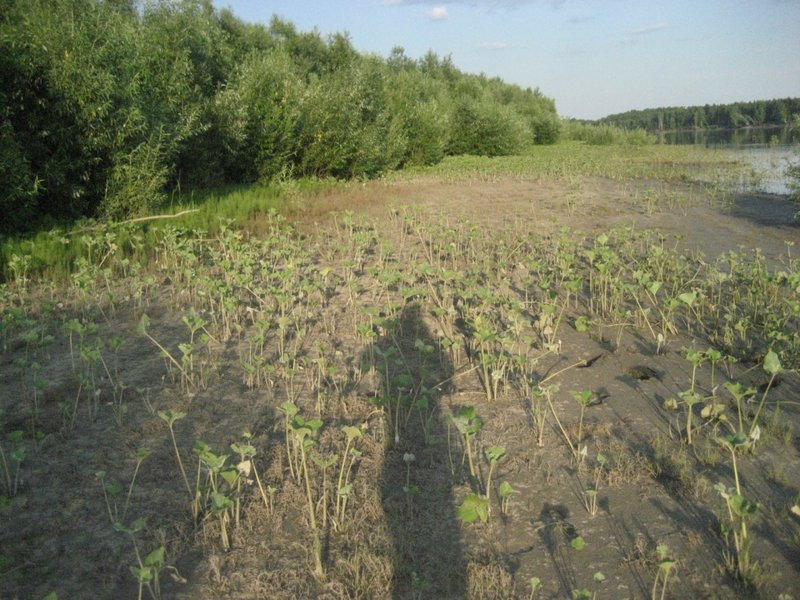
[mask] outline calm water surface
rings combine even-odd
[[[800,164],[800,128],[750,128],[748,129],[668,132],[658,135],[658,142],[665,144],[685,144],[703,146],[725,154],[749,167],[743,171],[737,186],[740,190],[757,191],[775,194],[792,194],[786,170],[792,165]]]

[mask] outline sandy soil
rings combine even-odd
[[[130,570],[137,556],[164,545],[167,565],[160,577],[163,598],[528,598],[533,576],[543,583],[538,598],[567,598],[580,588],[598,592],[596,598],[650,598],[658,567],[657,545],[667,545],[676,563],[665,598],[791,598],[800,588],[800,520],[788,511],[800,492],[800,378],[784,372],[768,397],[783,401],[781,423],[767,432],[757,452],[739,459],[746,496],[761,506],[753,525],[752,555],[762,566],[756,587],[744,589],[725,569],[724,504],[714,484],[732,485],[732,470],[725,450],[713,441],[713,425],[704,423],[693,447],[682,443],[684,415],[665,412],[663,402],[686,389],[693,372],[681,349],[709,347],[702,333],[682,331],[670,336],[661,353],[645,327],[620,327],[598,319],[583,333],[569,325],[580,310],[571,307],[558,331],[559,354],[546,353],[537,338],[536,377],[561,384],[552,401],[570,436],[576,436],[579,412],[572,391],[591,390],[599,401],[586,409],[582,433],[588,452],[583,462],[575,459],[551,416],[538,447],[530,398],[517,386],[504,386],[490,403],[467,347],[457,354],[441,349],[446,332],[421,291],[403,298],[403,287],[376,285],[376,277],[427,260],[430,251],[412,226],[475,228],[483,240],[585,240],[617,228],[663,235],[665,245],[710,263],[729,252],[760,252],[774,270],[787,269],[800,237],[793,204],[779,197],[744,195],[721,199],[691,185],[587,178],[571,181],[504,178],[453,183],[425,178],[402,182],[378,182],[321,197],[293,214],[310,273],[340,274],[323,303],[304,313],[306,336],[295,345],[306,358],[295,390],[278,374],[254,386],[244,383],[242,358],[255,333],[254,316],[273,300],[256,292],[237,294],[241,327],[223,335],[220,322],[208,327],[213,338],[203,355],[207,382],[186,394],[170,376],[158,349],[134,331],[143,312],[151,318],[151,334],[174,351],[186,332],[180,318],[201,301],[192,295],[193,280],[181,281],[165,267],[154,269],[155,281],[140,301],[121,280],[114,307],[100,294],[84,306],[73,292],[44,284],[32,292],[23,318],[4,329],[0,379],[2,442],[13,488],[0,511],[0,598],[113,598],[136,597],[138,589]],[[362,428],[347,517],[336,523],[316,488],[317,517],[322,520],[325,581],[313,578],[305,488],[288,474],[281,403],[292,398],[307,417],[319,413],[325,423],[315,448],[322,457],[343,454],[342,424]],[[175,423],[176,441],[193,484],[197,466],[193,447],[198,439],[221,451],[250,431],[262,480],[277,488],[269,508],[252,485],[243,497],[243,516],[228,550],[222,549],[218,522],[212,513],[194,522],[168,429],[156,413],[168,409],[186,411],[187,417]],[[467,494],[483,489],[489,469],[485,459],[472,477],[448,417],[471,405],[483,421],[474,452],[502,445],[508,454],[494,472],[490,523],[461,523],[455,512]],[[74,318],[96,323],[108,368],[126,387],[118,402],[108,380],[99,380],[97,397],[88,400],[73,367],[64,324]],[[402,374],[425,406],[411,415],[397,437],[377,398]],[[707,364],[697,374],[697,387],[710,397],[723,379],[760,387],[767,379],[756,356],[712,373]],[[486,277],[521,298],[527,269],[521,257]],[[355,268],[347,266],[349,245],[359,232],[374,240]],[[395,346],[404,359],[366,372],[358,366]],[[333,369],[314,387],[315,344],[322,344]],[[146,517],[146,528],[132,539],[112,524]],[[8,432],[24,431],[25,458],[14,462]],[[599,472],[596,515],[586,510],[584,491]],[[497,486],[505,480],[517,490],[502,515]],[[256,264],[255,277],[275,276],[286,263]],[[127,501],[137,448],[149,448]],[[98,472],[122,488],[108,505]],[[396,329],[388,330],[376,323],[397,302]],[[266,343],[272,363],[281,363],[274,333]],[[330,210],[354,210],[352,223]],[[223,264],[205,264],[223,280]],[[123,342],[116,353],[107,344],[116,336]],[[580,551],[571,546],[577,536],[586,542]],[[20,303],[9,295],[5,312]],[[597,472],[599,453],[608,460]],[[312,464],[317,483],[323,472]],[[25,335],[35,329],[38,343]]]

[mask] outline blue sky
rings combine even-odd
[[[596,118],[633,109],[704,104],[800,96],[800,0],[440,0],[213,0],[216,7],[228,7],[244,21],[268,23],[274,13],[292,22],[302,31],[318,30],[322,35],[347,31],[356,49],[386,57],[394,46],[402,46],[409,57],[420,58],[430,49],[442,56],[449,55],[461,71],[497,76],[525,87],[538,87],[544,94],[555,99],[558,113],[567,117]]]

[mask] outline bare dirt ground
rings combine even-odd
[[[476,178],[455,183],[428,178],[399,182],[377,182],[323,196],[290,214],[297,227],[272,248],[252,240],[206,240],[189,249],[185,260],[167,252],[154,258],[153,280],[137,294],[132,278],[90,288],[88,299],[77,286],[30,284],[22,301],[12,285],[3,302],[8,324],[2,332],[0,399],[6,484],[0,522],[0,598],[127,598],[140,592],[131,568],[158,546],[166,549],[159,590],[143,590],[167,598],[569,598],[582,589],[599,598],[650,598],[659,570],[658,546],[665,545],[675,562],[664,598],[800,598],[800,519],[789,511],[800,493],[800,378],[787,370],[772,382],[761,367],[766,345],[743,345],[741,359],[698,368],[695,383],[707,404],[722,403],[731,423],[736,421],[735,404],[720,383],[739,382],[770,394],[757,450],[737,456],[743,494],[760,508],[750,524],[751,556],[760,566],[748,588],[731,574],[733,534],[720,533],[729,516],[716,484],[734,485],[729,453],[716,439],[727,427],[697,414],[695,442],[686,444],[686,411],[667,412],[663,404],[688,388],[693,373],[684,348],[708,349],[718,332],[680,325],[659,345],[644,322],[594,317],[581,331],[572,322],[589,311],[587,285],[565,309],[560,327],[536,312],[536,252],[548,248],[575,255],[611,231],[611,244],[642,234],[642,248],[663,247],[697,269],[731,252],[760,257],[771,272],[791,271],[800,235],[793,204],[779,197],[748,195],[714,198],[698,186],[595,178],[563,179]],[[527,317],[520,339],[528,343],[529,376],[543,385],[557,384],[538,445],[536,404],[523,384],[509,377],[488,402],[470,324],[458,316],[450,332],[423,266],[438,262],[455,277],[489,289],[485,306]],[[228,455],[249,431],[260,479],[270,490],[268,503],[247,472],[238,525],[210,504],[193,517],[191,489],[199,479],[197,441]],[[142,314],[150,316],[150,334],[176,356],[188,333],[181,320],[193,308],[206,320],[210,341],[196,352],[196,381],[186,387],[150,340],[135,333]],[[324,421],[309,456],[310,493],[287,457],[283,403],[292,399],[303,416]],[[500,445],[507,452],[492,474],[490,521],[464,523],[455,512],[469,494],[485,494],[489,467],[483,451]],[[345,512],[338,514],[336,477],[346,448],[342,425],[359,427]],[[472,441],[478,473],[471,475],[462,439],[450,418],[473,406],[483,425]],[[83,358],[71,350],[65,323],[97,324]],[[325,577],[315,577],[307,493],[312,495]],[[184,482],[167,425],[157,413],[170,409],[187,413],[174,423],[175,442],[188,474]],[[281,274],[291,279],[288,321],[278,322]],[[476,240],[449,248],[432,233],[443,229]],[[595,395],[578,432],[579,406],[572,393],[587,390]],[[258,345],[265,360],[254,377],[244,364]],[[498,486],[504,481],[516,491],[503,511]],[[128,535],[113,523],[129,526],[139,517],[147,520],[141,531]],[[597,510],[591,515],[585,490],[596,483]],[[456,309],[479,302],[463,293],[452,301]],[[304,282],[322,280],[319,288],[298,292]],[[227,549],[221,535],[223,517],[231,540]],[[538,578],[542,588],[531,595],[530,578]],[[745,412],[753,418],[760,392]],[[136,469],[139,448],[150,450]]]

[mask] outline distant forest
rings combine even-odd
[[[800,98],[779,99],[742,102],[720,105],[710,105],[686,107],[672,107],[635,110],[608,116],[595,122],[596,124],[616,126],[626,129],[643,129],[651,133],[662,131],[716,128],[724,129],[750,127],[800,125]]]
[[[217,10],[208,0],[0,0],[0,225],[0,233],[22,231],[36,223],[87,216],[120,218],[159,207],[170,190],[299,177],[371,177],[391,169],[436,163],[449,154],[498,155],[516,153],[533,144],[556,142],[561,126],[553,101],[536,89],[523,89],[496,78],[461,73],[448,58],[429,53],[415,60],[396,47],[387,58],[357,52],[345,33],[324,37],[317,32],[298,32],[294,25],[275,16],[268,25],[245,23],[227,9]]]

